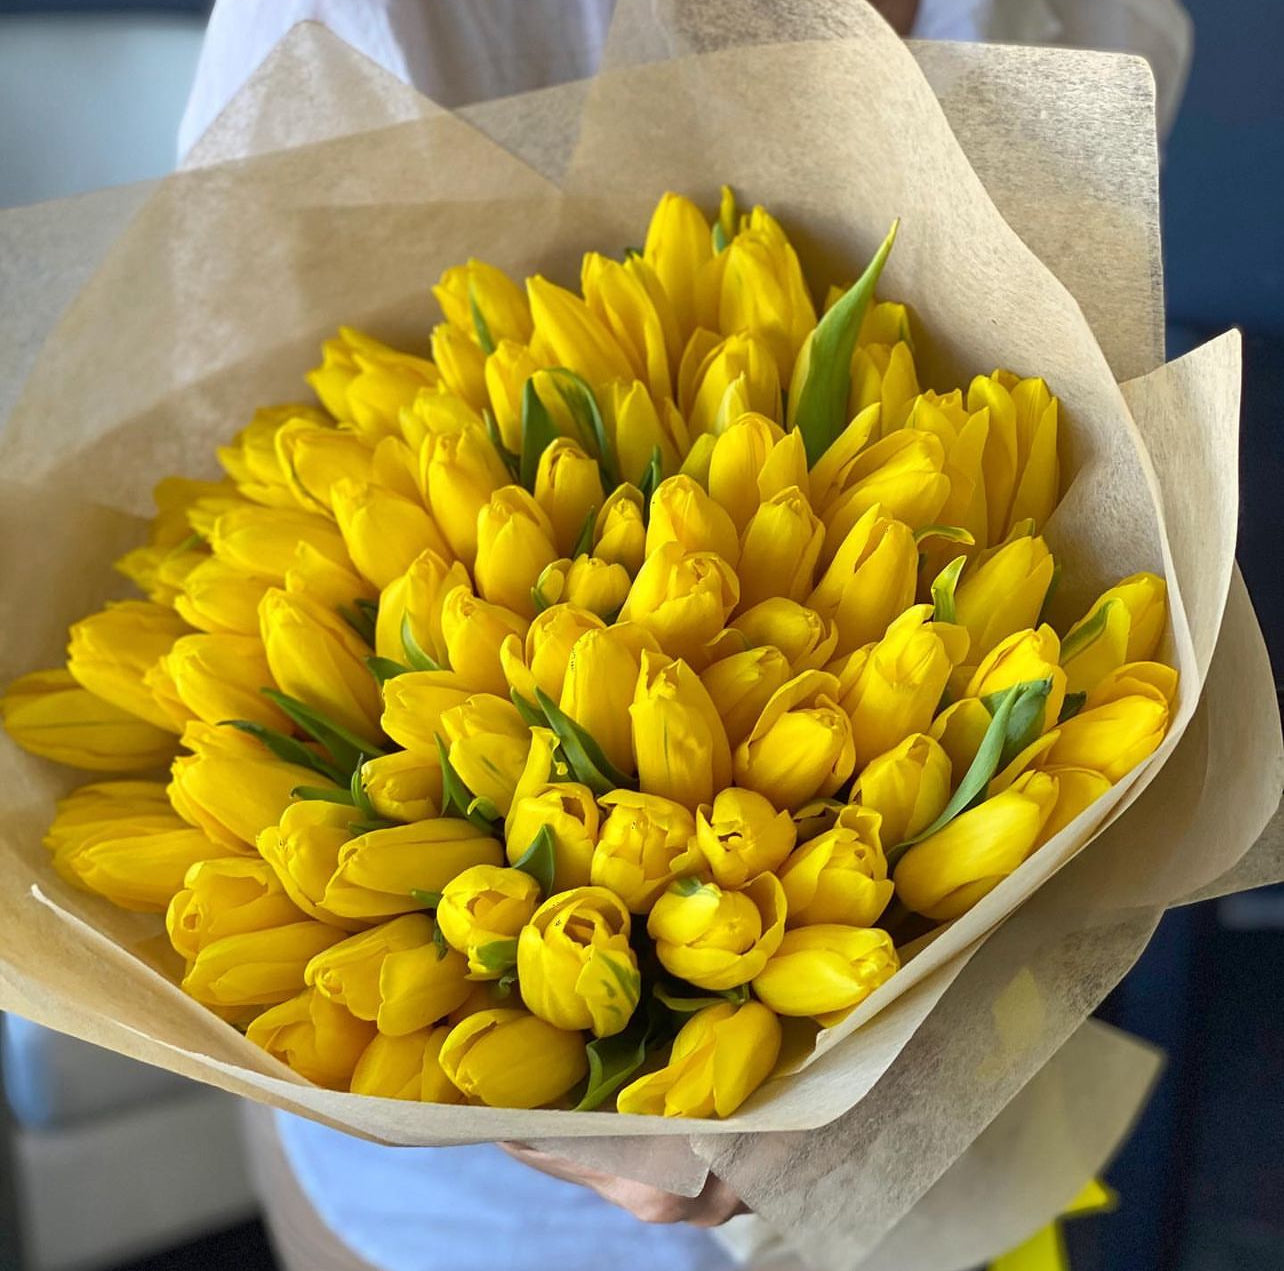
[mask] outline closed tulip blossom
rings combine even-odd
[[[828,924],[871,928],[883,913],[893,894],[880,837],[881,816],[876,812],[854,804],[843,809],[832,828],[802,844],[778,870],[788,905],[788,927]]]
[[[817,1018],[825,1027],[834,1023],[892,976],[900,965],[889,934],[877,928],[863,928],[832,924],[799,927],[785,933],[776,951],[753,981],[753,990],[766,1006],[781,1015]]]
[[[607,888],[621,898],[632,914],[645,914],[676,876],[676,871],[687,857],[690,842],[697,824],[686,807],[660,796],[618,790],[598,800],[607,811],[591,861],[590,876],[594,886]]]
[[[498,980],[513,960],[510,956],[500,956],[499,951],[516,940],[539,906],[539,885],[530,875],[518,870],[488,865],[477,865],[463,871],[444,887],[434,918],[449,946],[466,956],[470,980]]]
[[[489,1009],[470,1014],[453,1027],[439,1053],[439,1061],[448,1078],[466,1097],[491,1106],[530,1108],[548,1105],[563,1096],[587,1073],[588,1065],[582,1033],[560,1029],[521,1009]]]

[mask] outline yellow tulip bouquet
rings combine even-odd
[[[524,286],[475,258],[442,273],[429,358],[344,327],[307,378],[319,401],[266,406],[218,452],[223,481],[164,480],[148,542],[117,563],[147,598],[118,601],[72,625],[66,668],[20,677],[2,701],[8,733],[32,753],[103,774],[143,774],[169,762],[169,783],[129,775],[84,786],[63,799],[45,840],[60,875],[130,910],[163,912],[186,992],[315,1084],[389,1099],[728,1117],[777,1067],[784,1019],[831,1027],[899,970],[899,947],[962,915],[1161,744],[1177,691],[1177,672],[1156,657],[1167,626],[1164,579],[1142,571],[1115,584],[1060,633],[1042,619],[1059,571],[1041,531],[1060,498],[1059,402],[1043,380],[1000,370],[944,392],[920,384],[910,309],[873,298],[896,228],[852,287],[831,289],[820,317],[785,229],[763,206],[740,215],[727,188],[714,220],[682,194],[661,197],[639,250],[583,256],[580,294],[533,275]]]

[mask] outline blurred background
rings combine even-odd
[[[1277,1006],[1284,979],[1284,890],[1270,889],[1170,912],[1141,962],[1102,1006],[1099,1016],[1164,1048],[1168,1068],[1135,1132],[1105,1177],[1123,1198],[1116,1213],[1074,1221],[1066,1228],[1075,1271],[1282,1271],[1284,1250],[1284,1018]],[[273,1266],[247,1180],[237,1118],[227,1097],[5,1016],[0,1024],[0,1267],[24,1271],[164,1271],[168,1268],[252,1271]],[[1195,57],[1186,97],[1166,153],[1163,181],[1170,357],[1234,324],[1243,329],[1246,345],[1240,560],[1271,648],[1278,684],[1284,674],[1284,574],[1279,565],[1284,474],[1284,88],[1284,7],[1279,0],[1183,0],[1195,23]],[[174,164],[176,133],[197,60],[208,3],[203,0],[59,3],[0,0],[0,207],[20,205],[165,174]]]

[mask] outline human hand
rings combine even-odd
[[[748,1212],[747,1207],[725,1183],[710,1174],[699,1196],[685,1197],[652,1186],[599,1171],[521,1143],[499,1143],[504,1151],[515,1159],[545,1174],[589,1188],[605,1200],[627,1211],[643,1222],[665,1224],[684,1222],[698,1227],[717,1227],[738,1214]]]

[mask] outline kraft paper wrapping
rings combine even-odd
[[[991,1226],[948,1190],[952,1167],[983,1158],[985,1137],[1060,1048],[1140,953],[1164,906],[1200,891],[1278,876],[1278,838],[1244,857],[1278,803],[1284,762],[1263,644],[1233,564],[1238,345],[1232,335],[1158,371],[1162,342],[1152,117],[1147,80],[1135,60],[1023,50],[919,48],[932,83],[869,9],[852,7],[839,42],[734,48],[728,35],[691,40],[689,14],[621,4],[620,19],[670,33],[680,61],[617,57],[599,79],[448,113],[416,96],[313,26],[292,33],[197,149],[192,170],[159,183],[45,347],[0,439],[3,676],[58,661],[66,625],[114,591],[106,564],[134,541],[152,482],[166,471],[209,472],[212,449],[261,402],[294,398],[320,339],[342,320],[421,345],[431,319],[425,290],[443,266],[474,252],[517,272],[571,273],[578,251],[633,240],[665,185],[708,197],[721,179],[771,207],[799,237],[813,283],[853,276],[894,214],[905,220],[883,290],[911,301],[930,339],[926,379],[942,389],[1000,363],[1047,377],[1067,407],[1070,490],[1048,533],[1068,569],[1064,618],[1113,578],[1143,567],[1163,570],[1174,595],[1169,655],[1184,673],[1180,709],[1165,750],[919,955],[789,1079],[772,1082],[731,1121],[678,1124],[620,1116],[413,1106],[317,1091],[282,1068],[178,992],[155,925],[64,887],[43,862],[39,835],[70,775],[6,747],[0,756],[6,799],[0,903],[0,1005],[123,1052],[369,1137],[407,1144],[517,1138],[578,1142],[581,1158],[691,1194],[711,1166],[817,1265],[856,1266],[907,1239],[920,1204],[950,1207],[992,1253],[1044,1219],[1033,1199]],[[103,227],[138,206],[129,191],[0,216],[6,294],[37,302],[9,307],[7,361],[25,371],[33,340],[102,253]],[[1071,1177],[1083,1162],[1051,1137],[1043,1144],[1048,1178]]]

